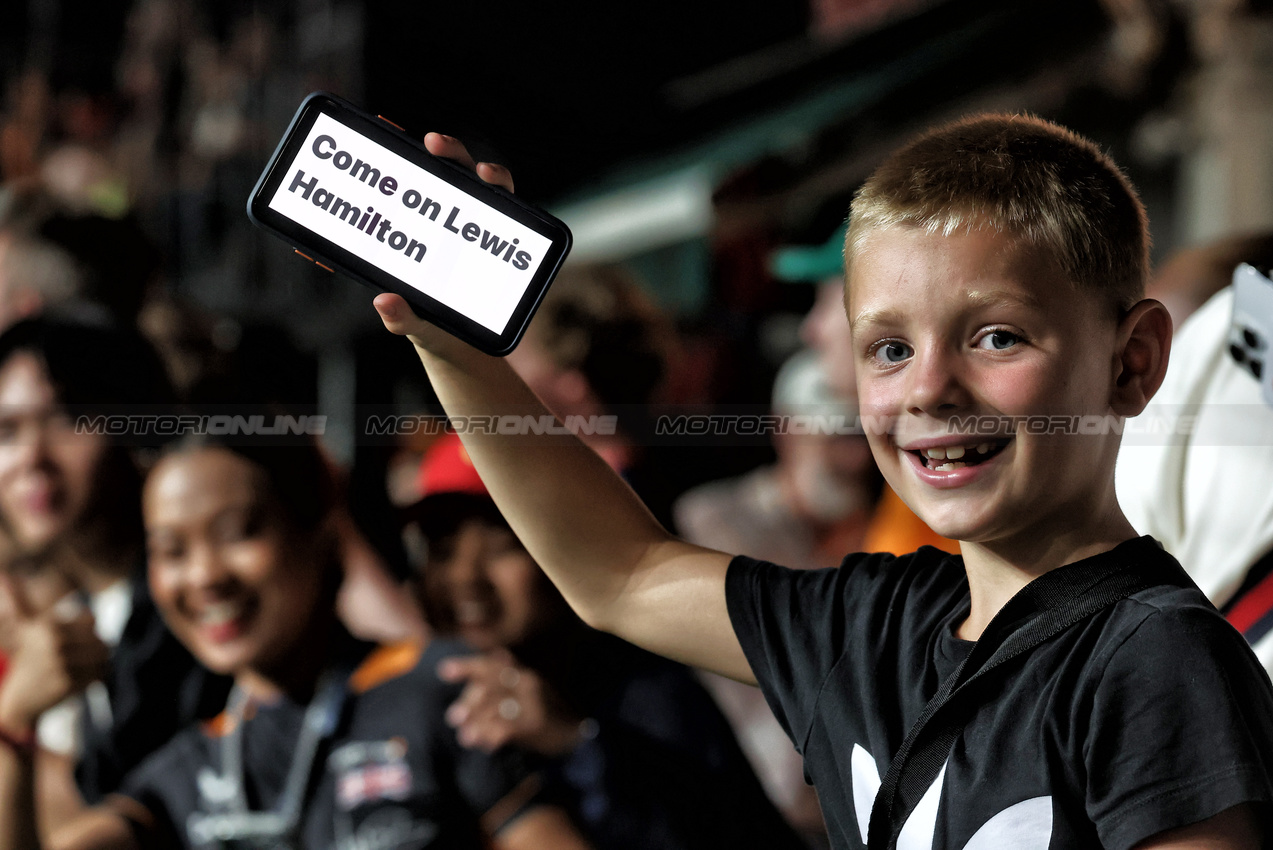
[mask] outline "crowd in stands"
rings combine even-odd
[[[695,850],[702,848],[828,848],[831,840],[801,759],[759,689],[664,659],[584,624],[514,534],[455,433],[398,445],[376,495],[391,533],[366,525],[350,495],[353,474],[315,434],[238,438],[183,431],[112,436],[84,426],[97,415],[299,414],[317,411],[317,384],[283,330],[259,330],[173,294],[174,241],[188,263],[212,207],[195,210],[191,194],[236,185],[232,172],[257,131],[245,117],[244,80],[265,73],[270,33],[249,18],[219,43],[199,39],[158,4],[141,4],[119,65],[126,111],[62,99],[36,71],[13,84],[0,120],[0,847],[458,847]],[[884,481],[863,435],[849,429],[773,434],[771,446],[748,445],[750,469],[710,460],[697,475],[692,451],[659,449],[648,424],[667,405],[717,403],[703,388],[724,371],[684,336],[647,284],[622,266],[567,264],[509,364],[557,417],[614,415],[619,427],[584,439],[668,528],[697,545],[809,570],[834,568],[847,552],[959,551],[959,544],[932,532]],[[1162,541],[1221,609],[1231,613],[1273,671],[1273,598],[1273,412],[1228,354],[1229,278],[1238,262],[1270,266],[1269,238],[1238,238],[1191,250],[1162,266],[1150,288],[1179,322],[1162,404],[1202,411],[1190,440],[1128,441],[1119,460],[1119,495],[1135,528]],[[745,400],[783,416],[853,424],[859,412],[845,303],[842,226],[814,245],[787,245],[763,273],[808,310],[801,327],[743,385],[766,390]],[[179,121],[168,108],[182,55],[199,56]]]

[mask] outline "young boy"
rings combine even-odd
[[[968,119],[924,134],[883,163],[854,199],[846,247],[846,307],[852,330],[859,394],[874,455],[891,487],[938,533],[961,541],[962,559],[924,548],[910,556],[850,555],[839,569],[803,573],[695,547],[669,536],[601,461],[578,444],[465,434],[468,452],[517,535],[586,621],[656,652],[744,681],[759,682],[818,789],[835,847],[865,847],[876,791],[913,724],[1001,609],[1014,618],[1038,591],[1019,592],[1043,575],[1150,571],[1156,582],[1094,612],[1008,662],[977,693],[896,840],[898,848],[1259,848],[1273,799],[1273,689],[1244,644],[1151,539],[1137,537],[1114,498],[1114,461],[1121,418],[1139,414],[1163,379],[1171,330],[1164,307],[1142,299],[1148,242],[1144,211],[1124,176],[1093,145],[1054,125],[1030,117],[989,115]],[[416,318],[398,296],[380,295],[375,303],[390,331],[410,335],[440,397],[452,415],[491,414],[536,403],[503,362],[477,353]],[[431,134],[425,142],[435,154],[469,161],[457,140]],[[512,188],[507,171],[482,163],[479,176]]]

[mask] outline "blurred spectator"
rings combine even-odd
[[[863,435],[830,433],[779,433],[773,438],[778,463],[760,468],[740,478],[710,483],[687,492],[675,505],[676,530],[690,542],[724,551],[736,552],[798,568],[832,567],[838,565],[846,553],[863,550],[864,536],[883,483]],[[809,840],[826,844],[826,829],[813,788],[804,781],[803,764],[757,688],[703,672],[699,674],[728,717],[770,797],[776,801],[790,822]],[[830,391],[817,355],[807,349],[791,357],[779,371],[773,390],[772,412],[826,422],[829,427],[855,427],[857,409]]]
[[[113,219],[93,213],[84,214],[71,211],[43,189],[9,187],[0,194],[0,329],[46,308],[78,301],[78,311],[93,310],[124,326],[134,325],[143,300],[156,281],[161,259],[155,246],[131,218]]]
[[[48,79],[41,71],[30,69],[14,79],[6,95],[7,107],[6,114],[0,117],[0,180],[7,182],[33,177],[38,171],[40,152],[45,139],[51,106]]]
[[[776,251],[771,259],[771,272],[781,281],[799,284],[816,284],[818,288],[816,299],[801,328],[801,334],[807,345],[817,353],[829,390],[856,407],[857,397],[853,348],[844,299],[843,247],[845,228],[841,225],[825,243],[813,246],[787,246]],[[958,544],[934,533],[884,484],[862,542],[862,551],[907,554],[927,544],[950,552],[958,552]]]
[[[761,847],[773,850],[803,846],[764,793],[721,714],[689,670],[583,625],[518,542],[494,505],[454,434],[436,443],[426,455],[424,478],[428,495],[409,511],[407,531],[420,566],[418,584],[430,623],[439,633],[458,635],[479,654],[447,661],[440,669],[444,677],[467,686],[447,715],[465,745],[491,750],[510,742],[548,757],[549,793],[563,800],[595,845],[613,850]]]
[[[856,387],[852,343],[847,320],[844,293],[844,249],[845,227],[840,225],[823,244],[809,246],[790,245],[775,251],[770,261],[770,271],[777,280],[788,283],[815,285],[816,291],[815,302],[801,325],[801,335],[805,344],[817,353],[825,379],[831,391],[856,405]]]
[[[123,775],[186,723],[215,712],[226,694],[226,684],[205,672],[173,638],[156,611],[145,580],[140,505],[141,476],[127,449],[103,435],[76,428],[76,416],[99,413],[154,412],[172,396],[158,358],[137,334],[96,324],[43,317],[21,321],[0,335],[0,523],[17,556],[59,574],[92,612],[99,639],[112,648],[105,689],[92,692],[56,738],[48,727],[41,727],[48,747],[75,759],[79,791],[91,803],[116,790]]]
[[[0,191],[0,330],[23,318],[39,314],[46,305],[65,302],[79,296],[84,288],[83,273],[74,257],[62,247],[42,237],[39,232],[41,225],[53,216],[56,205],[47,194],[31,189],[11,187]]]
[[[1273,489],[1273,411],[1262,399],[1258,382],[1229,355],[1229,334],[1233,313],[1232,273],[1238,261],[1266,267],[1273,263],[1273,233],[1220,241],[1184,251],[1169,259],[1155,276],[1148,291],[1169,297],[1178,314],[1189,315],[1189,305],[1202,304],[1176,329],[1167,375],[1150,408],[1139,419],[1190,424],[1171,431],[1134,432],[1138,420],[1129,420],[1116,471],[1118,498],[1128,519],[1139,532],[1154,536],[1185,568],[1197,584],[1249,639],[1267,670],[1273,671]]]
[[[103,306],[113,320],[123,327],[134,327],[142,303],[156,282],[161,264],[160,252],[131,218],[112,219],[95,214],[58,213],[42,224],[37,232],[40,237],[62,248],[75,260],[84,279],[80,299]]]
[[[318,371],[316,358],[299,349],[283,327],[269,322],[240,322],[227,317],[219,317],[171,297],[152,298],[139,318],[143,330],[159,351],[189,411],[196,414],[243,413],[317,415]],[[369,640],[390,641],[424,637],[424,622],[412,595],[393,566],[405,560],[393,511],[382,483],[379,493],[365,492],[358,495],[362,516],[380,511],[393,528],[392,537],[375,534],[358,520],[348,476],[340,473],[342,508],[338,515],[344,550],[345,580],[338,603],[343,622],[357,637]]]
[[[805,349],[788,360],[779,371],[773,390],[772,413],[802,418],[811,423],[808,432],[790,430],[774,435],[777,463],[754,470],[742,478],[705,484],[684,494],[674,506],[676,529],[693,543],[801,568],[837,566],[847,552],[859,551],[882,483],[864,436],[846,431],[857,427],[857,409],[831,392],[816,354]]]
[[[1223,238],[1213,242],[1176,251],[1155,272],[1147,287],[1147,297],[1161,301],[1169,309],[1175,329],[1179,330],[1186,320],[1215,294],[1230,284],[1234,270],[1239,263],[1266,264],[1273,260],[1273,233],[1255,233]]]
[[[138,318],[138,327],[154,346],[163,360],[179,398],[187,400],[211,397],[223,399],[231,388],[241,388],[235,372],[236,354],[244,331],[239,323],[227,317],[218,317],[165,293],[147,300]],[[260,402],[264,396],[260,393],[242,398],[246,402]],[[284,367],[287,380],[296,378],[294,370]],[[265,380],[273,381],[277,374],[272,370],[253,370],[271,372]]]
[[[658,401],[667,375],[677,356],[677,340],[672,322],[644,292],[635,278],[616,266],[566,265],[553,283],[520,344],[506,359],[557,418],[615,416],[616,427],[612,433],[580,434],[581,438],[625,478],[661,522],[670,523],[671,488],[654,458],[643,450],[648,406]]]
[[[522,757],[511,750],[492,755],[460,749],[442,714],[456,690],[439,681],[433,669],[437,654],[410,643],[379,647],[356,641],[340,627],[334,608],[342,571],[338,539],[333,526],[334,488],[317,446],[302,439],[248,444],[193,439],[176,444],[161,458],[146,482],[144,506],[153,597],[174,631],[204,665],[235,680],[225,712],[214,722],[185,728],[125,778],[118,795],[62,824],[57,840],[83,848],[222,845],[251,847],[428,846],[501,850],[529,847],[584,848],[565,815],[535,795],[536,778]],[[0,702],[11,740],[0,753],[0,791],[9,820],[0,826],[8,846],[27,846],[32,822],[19,790],[31,777],[31,764],[14,757],[13,729],[20,730],[70,683],[84,683],[83,642],[74,634],[44,653],[40,638],[60,627],[19,604],[19,639],[8,682],[21,689]]]
[[[98,215],[113,220],[123,219],[128,213],[130,205],[126,184],[103,153],[81,144],[64,144],[52,150],[43,157],[40,173],[41,184],[71,215]]]
[[[74,781],[75,757],[73,747],[79,736],[76,726],[81,709],[81,701],[72,699],[55,706],[47,712],[38,726],[36,757],[40,782],[35,792],[40,833],[46,836],[85,805]],[[10,588],[9,593],[22,597],[31,612],[57,611],[61,617],[73,618],[80,606],[72,580],[59,569],[56,562],[48,563],[42,557],[18,553],[6,534],[2,537],[6,551],[0,557],[0,582]],[[17,625],[14,613],[0,601],[0,694],[7,671],[7,659],[17,648]]]

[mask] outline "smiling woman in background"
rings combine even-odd
[[[8,550],[3,568],[23,601],[45,610],[62,594],[70,594],[57,609],[64,618],[85,607],[92,613],[74,620],[109,648],[110,664],[99,671],[103,681],[46,715],[38,731],[45,769],[40,799],[57,807],[44,813],[55,820],[116,790],[125,773],[192,720],[213,715],[224,702],[229,683],[206,672],[169,632],[153,605],[146,583],[140,497],[142,477],[128,448],[102,434],[75,427],[77,417],[113,413],[153,412],[172,400],[172,391],[158,357],[138,334],[101,323],[48,316],[20,321],[0,335],[0,531]],[[75,626],[50,614],[44,618],[47,639]],[[14,684],[0,681],[0,705]],[[69,772],[74,764],[79,791]],[[12,620],[0,609],[0,621]]]
[[[458,690],[435,677],[436,652],[411,643],[380,647],[354,640],[340,624],[334,607],[341,573],[328,470],[315,446],[231,446],[184,442],[162,458],[149,477],[144,493],[150,584],[157,606],[184,644],[211,670],[234,677],[234,688],[225,712],[213,721],[182,732],[128,777],[117,795],[65,825],[51,844],[71,848],[256,846],[322,848],[353,841],[358,846],[398,847],[495,848],[583,847],[560,811],[535,802],[536,779],[516,752],[492,755],[460,748],[441,715]],[[0,847],[35,847],[31,813],[32,764],[12,745],[0,752]],[[32,685],[0,702],[0,724],[7,730],[27,729],[56,694]],[[45,677],[23,674],[22,681],[72,680],[81,648],[68,641],[56,657],[14,656],[14,678],[23,664],[47,669]]]

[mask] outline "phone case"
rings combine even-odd
[[[317,91],[304,99],[247,201],[249,220],[291,245],[303,257],[329,270],[337,270],[376,290],[395,292],[406,299],[416,314],[483,351],[504,356],[515,347],[572,245],[571,233],[563,222],[500,187],[482,182],[472,171],[428,153],[423,144],[383,117],[367,114],[337,96]]]
[[[1233,275],[1234,306],[1229,338],[1229,351],[1233,359],[1260,383],[1263,400],[1273,407],[1273,319],[1273,281],[1263,272],[1247,264],[1239,264]]]

